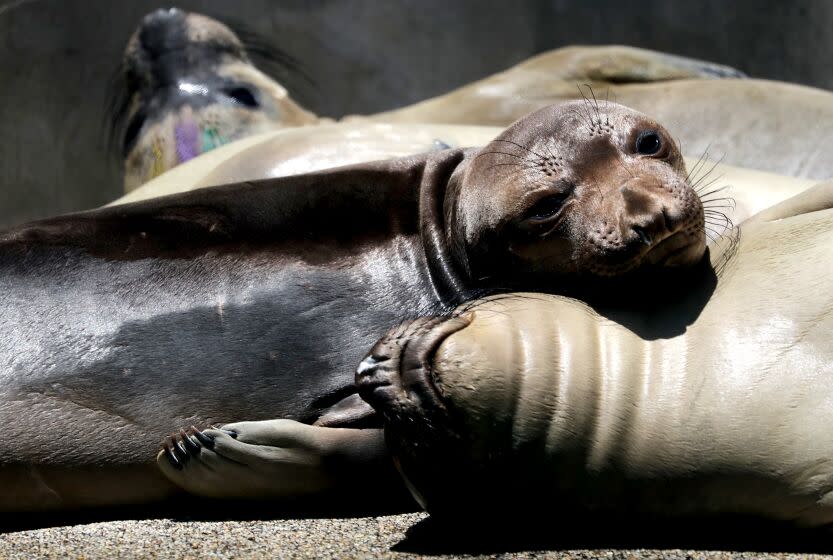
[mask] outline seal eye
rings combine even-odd
[[[642,131],[636,141],[636,153],[643,155],[655,155],[662,149],[662,141],[658,133],[654,131]]]
[[[225,93],[235,101],[249,108],[257,108],[260,106],[253,92],[248,87],[235,87],[225,91]]]
[[[532,222],[542,222],[550,219],[558,213],[569,196],[569,192],[548,196],[534,204],[525,214],[525,219]]]

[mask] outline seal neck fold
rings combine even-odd
[[[463,278],[459,271],[447,242],[443,207],[449,179],[456,168],[464,160],[465,152],[461,150],[446,150],[427,160],[424,167],[420,185],[419,214],[420,234],[427,261],[432,284],[441,302],[451,308],[464,301],[467,288]]]

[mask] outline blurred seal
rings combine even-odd
[[[125,47],[121,78],[125,90],[114,102],[114,126],[119,137],[125,172],[125,188],[128,192],[173,167],[222,145],[259,133],[284,127],[293,127],[319,122],[317,116],[305,110],[292,100],[285,88],[253,65],[244,44],[232,30],[213,18],[172,8],[157,10],[145,16]],[[291,67],[294,63],[291,58],[272,49],[269,54]]]

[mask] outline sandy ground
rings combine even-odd
[[[425,514],[404,514],[388,516],[339,519],[321,519],[206,521],[183,519],[158,519],[97,522],[37,529],[13,530],[0,535],[0,558],[75,558],[79,559],[142,558],[400,558],[455,558],[464,557],[487,558],[623,558],[752,559],[833,558],[821,554],[776,553],[748,551],[728,552],[718,548],[705,551],[668,548],[573,548],[567,543],[558,547],[514,544],[482,551],[466,550],[472,543],[449,544],[433,530]]]

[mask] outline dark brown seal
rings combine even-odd
[[[680,154],[661,125],[622,106],[570,103],[543,109],[519,121],[482,150],[452,150],[277,179],[220,187],[36,222],[0,235],[0,270],[7,335],[1,346],[5,418],[17,428],[0,437],[0,463],[28,466],[17,486],[24,496],[0,503],[3,509],[50,508],[136,501],[136,484],[143,484],[142,500],[157,500],[171,491],[150,460],[161,436],[181,426],[199,426],[244,419],[288,418],[325,426],[379,426],[373,411],[357,396],[352,373],[368,347],[394,323],[412,316],[443,312],[474,295],[523,287],[562,292],[570,279],[595,279],[611,285],[637,268],[689,266],[704,254],[703,213],[699,199],[687,183]],[[111,493],[90,493],[88,467],[95,465],[99,484],[110,476],[115,485]],[[174,471],[186,460],[185,441],[169,448]],[[119,487],[128,470],[137,482]],[[185,477],[195,458],[179,472]]]

